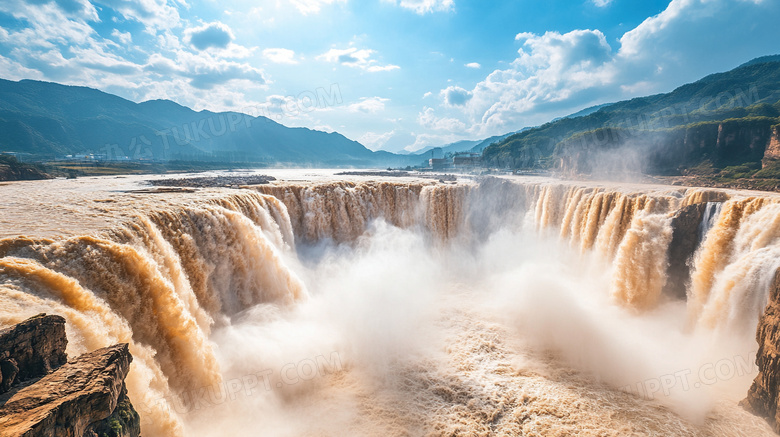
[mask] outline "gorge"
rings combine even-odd
[[[772,435],[778,416],[777,308],[780,296],[776,275],[780,262],[780,197],[772,193],[510,177],[467,179],[446,183],[412,178],[380,179],[357,176],[334,176],[331,171],[268,171],[277,180],[254,186],[177,190],[149,188],[140,177],[18,182],[3,186],[11,200],[0,212],[0,325],[9,326],[43,312],[65,318],[70,357],[126,342],[133,359],[125,383],[145,437],[227,435],[262,430],[263,435],[741,435]]]

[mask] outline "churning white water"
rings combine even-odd
[[[674,213],[689,205],[708,202],[713,196],[700,190],[636,187],[629,189],[538,181],[490,180],[452,185],[416,180],[381,181],[328,179],[311,182],[285,182],[245,189],[150,195],[79,193],[78,209],[103,208],[95,227],[115,216],[113,224],[79,233],[75,222],[60,239],[46,232],[26,238],[12,236],[0,242],[0,323],[9,324],[43,311],[67,318],[72,354],[118,342],[129,342],[135,358],[128,383],[131,398],[142,417],[143,435],[395,436],[740,435],[773,435],[767,424],[738,407],[755,375],[755,325],[767,295],[779,233],[775,199],[729,193],[727,201],[708,203],[700,227],[704,241],[692,257],[687,302],[664,295]],[[138,206],[138,217],[125,215],[132,205]]]

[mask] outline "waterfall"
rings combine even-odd
[[[182,209],[162,210],[139,218],[99,236],[85,236],[51,240],[10,239],[0,240],[0,300],[0,321],[4,324],[16,323],[36,313],[45,312],[63,315],[68,321],[69,353],[73,355],[120,342],[130,343],[130,350],[135,358],[128,382],[130,396],[148,420],[144,434],[173,436],[182,435],[182,426],[172,413],[170,393],[213,385],[222,379],[208,338],[212,328],[230,316],[259,303],[292,304],[306,296],[304,285],[282,260],[294,243],[290,224],[284,206],[274,198],[249,192]]]
[[[697,229],[701,243],[692,258],[687,308],[690,325],[696,330],[753,329],[767,301],[771,279],[780,264],[780,204],[772,197],[731,196],[719,191],[663,188],[643,190],[553,182],[520,182],[492,178],[476,183],[442,184],[430,182],[365,182],[277,183],[183,204],[161,205],[129,219],[123,216],[102,232],[46,239],[13,236],[0,241],[0,324],[8,325],[44,311],[66,317],[71,355],[126,341],[135,359],[128,381],[129,394],[142,415],[149,418],[142,433],[151,436],[183,436],[184,428],[172,394],[223,383],[223,372],[214,352],[213,333],[254,307],[293,308],[312,298],[301,275],[296,251],[303,246],[324,243],[359,247],[365,234],[376,231],[375,223],[418,233],[428,246],[441,247],[458,244],[467,249],[507,228],[560,242],[581,256],[611,265],[608,296],[619,306],[635,314],[652,310],[673,297],[664,295],[675,214],[687,206],[705,204]]]
[[[699,226],[699,241],[704,241],[706,235],[712,228],[716,222],[719,216],[722,209],[723,203],[721,202],[707,202],[701,222]]]

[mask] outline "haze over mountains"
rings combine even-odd
[[[639,171],[673,173],[709,160],[717,167],[761,162],[766,142],[771,138],[771,128],[780,121],[780,55],[758,58],[728,72],[710,75],[694,83],[682,86],[672,92],[591,107],[543,125],[481,140],[464,140],[436,148],[430,147],[405,155],[370,150],[338,133],[329,133],[303,128],[289,128],[263,116],[255,117],[235,112],[195,111],[165,99],[136,103],[94,89],[28,80],[14,82],[0,79],[0,152],[13,152],[32,159],[55,159],[66,155],[95,154],[102,160],[207,161],[297,166],[376,167],[418,165],[431,157],[461,152],[482,153],[487,166],[503,168],[541,168],[590,172],[592,165],[582,161],[586,155],[631,145],[653,155]],[[727,144],[719,140],[725,122],[731,125],[734,138]],[[733,129],[736,122],[749,133]]]
[[[596,161],[609,159],[611,153],[619,165],[632,157],[637,163],[635,170],[653,173],[675,173],[706,161],[718,168],[743,164],[760,165],[772,129],[780,120],[780,56],[766,56],[746,63],[728,72],[713,74],[693,83],[684,85],[669,93],[631,99],[604,106],[593,112],[579,117],[571,116],[509,136],[504,140],[485,149],[483,157],[488,166],[515,168],[543,167],[590,173]]]
[[[430,157],[431,150],[436,150],[435,157],[444,156],[451,154],[466,152],[467,153],[482,153],[484,149],[493,144],[501,141],[513,134],[524,131],[531,128],[527,127],[515,132],[513,132],[502,135],[493,136],[482,140],[463,140],[440,146],[429,146],[411,153],[408,155],[426,156]]]
[[[374,152],[338,133],[329,133],[303,128],[288,128],[265,117],[255,117],[233,112],[216,113],[208,111],[197,112],[173,102],[164,100],[149,101],[138,104],[94,89],[27,80],[16,82],[0,80],[0,131],[2,135],[1,151],[30,154],[35,157],[51,159],[65,155],[90,153],[102,155],[108,160],[216,160],[226,162],[249,162],[273,165],[369,166],[399,164],[403,159],[387,152]]]
[[[429,158],[430,147],[404,155],[370,150],[338,133],[330,133],[304,128],[290,128],[263,116],[256,117],[236,112],[195,111],[168,100],[157,100],[135,103],[95,89],[28,80],[15,82],[0,79],[0,130],[3,134],[0,151],[32,155],[32,159],[55,159],[66,155],[95,154],[108,161],[137,160],[177,160],[264,163],[268,165],[337,166],[372,167],[419,165]],[[460,152],[481,153],[485,147],[511,134],[471,141],[466,140],[437,148],[436,156]]]

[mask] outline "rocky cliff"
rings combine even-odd
[[[700,243],[699,229],[707,206],[707,203],[697,203],[680,209],[674,216],[672,220],[673,235],[669,246],[668,255],[667,281],[664,287],[664,294],[686,300],[686,283],[690,275],[690,269],[689,260],[694,254]]]
[[[656,174],[678,174],[681,170],[696,166],[708,159],[717,168],[748,163],[757,163],[767,158],[764,151],[769,152],[770,160],[780,158],[780,144],[776,144],[777,152],[772,151],[772,140],[777,141],[776,120],[768,118],[747,118],[717,122],[707,122],[664,130],[629,130],[617,128],[606,128],[575,136],[559,143],[556,147],[554,158],[559,170],[566,174],[613,174],[622,172]]]
[[[768,168],[780,162],[780,125],[776,125],[771,128],[771,133],[770,141],[765,151],[762,161],[762,168]]]
[[[724,165],[742,164],[746,162],[759,162],[763,157],[771,137],[771,126],[777,120],[766,119],[742,120],[726,121],[718,124],[718,135],[714,150],[715,164]]]
[[[757,332],[757,339],[759,346],[756,359],[759,372],[754,381],[743,404],[747,409],[760,416],[766,417],[776,432],[780,433],[780,365],[780,270],[777,270],[773,283],[768,306],[760,320]]]
[[[0,434],[4,437],[32,437],[36,436],[59,437],[138,437],[140,433],[140,419],[126,395],[125,380],[132,358],[127,344],[120,344],[82,355],[66,363],[65,348],[67,344],[64,326],[66,321],[58,316],[39,315],[0,332],[0,352],[4,392],[0,397]]]
[[[0,394],[8,391],[12,385],[34,378],[43,376],[67,362],[67,356],[65,352],[67,341],[65,333],[65,318],[54,316],[39,315],[12,327],[0,330]]]

